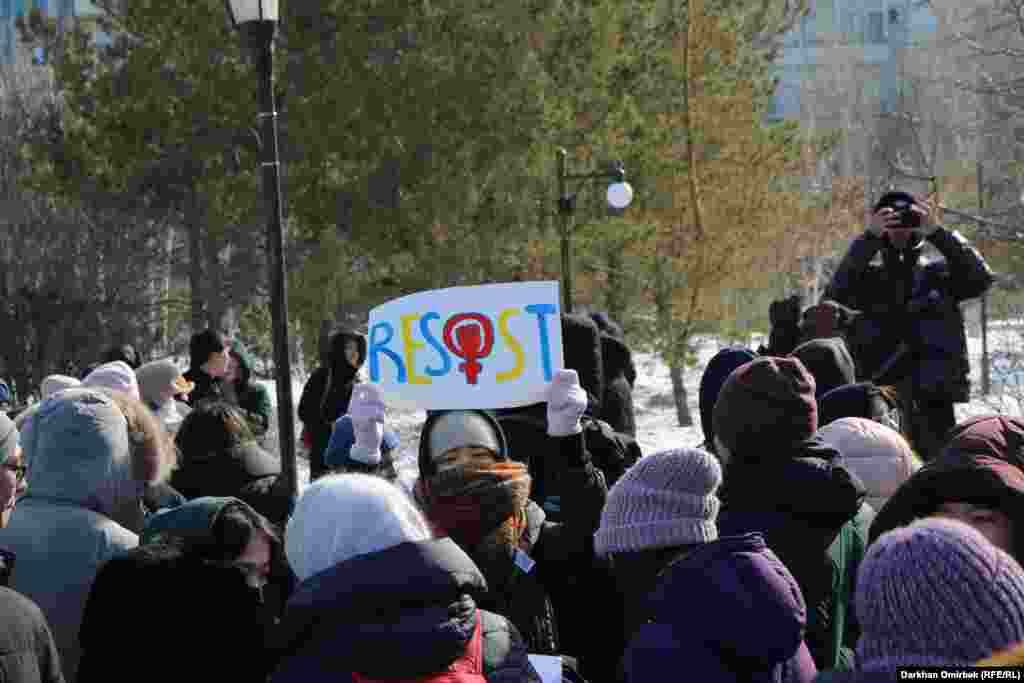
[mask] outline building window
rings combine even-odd
[[[900,18],[900,14],[898,9],[894,8],[890,8],[889,13],[889,22],[891,25],[895,25],[899,23]]]
[[[863,19],[854,10],[844,10],[841,15],[841,33],[847,42],[851,44],[862,44],[864,40]]]
[[[876,44],[885,42],[884,17],[882,12],[870,12],[868,15],[867,37],[869,42]]]

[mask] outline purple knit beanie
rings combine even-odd
[[[595,551],[603,556],[615,553],[634,552],[657,548],[666,548],[714,541],[717,537],[716,520],[720,504],[716,492],[722,482],[722,470],[716,458],[698,449],[681,449],[660,452],[643,458],[630,467],[609,492],[599,528],[595,535]]]
[[[814,378],[800,361],[794,358],[762,357],[738,367],[729,377],[718,396],[713,413],[714,433],[729,450],[733,458],[742,459],[758,458],[774,449],[784,449],[807,439],[817,430],[818,425]]]
[[[894,672],[897,667],[928,666],[967,666],[1024,639],[1024,572],[1013,558],[987,541],[978,531],[960,521],[930,517],[886,533],[870,547],[859,569],[855,605],[863,633],[857,645],[858,668],[865,671]]]

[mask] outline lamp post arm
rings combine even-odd
[[[603,179],[618,179],[622,175],[617,171],[612,172],[597,172],[586,174],[570,174],[565,176],[566,180],[580,180]]]

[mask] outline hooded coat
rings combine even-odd
[[[80,635],[82,654],[76,683],[97,683],[113,680],[112,668],[129,653],[143,653],[158,647],[171,648],[167,655],[143,665],[136,677],[141,680],[169,683],[192,679],[201,680],[263,681],[273,660],[266,652],[258,596],[238,570],[212,566],[169,545],[149,545],[140,547],[112,559],[99,571],[85,606]]]
[[[231,348],[237,359],[238,377],[233,386],[237,406],[243,410],[252,431],[257,438],[264,436],[270,428],[271,417],[273,411],[269,392],[266,386],[253,381],[253,358],[242,344],[235,342]]]
[[[959,425],[953,432],[949,444],[938,458],[927,463],[904,483],[878,512],[868,537],[871,543],[886,532],[909,524],[918,518],[930,516],[945,502],[975,503],[1003,511],[1015,522],[1014,554],[1018,561],[1024,561],[1024,419],[997,415],[975,417]]]
[[[904,375],[888,383],[907,379],[922,397],[953,402],[968,402],[970,394],[969,363],[963,315],[958,304],[984,294],[994,282],[993,273],[979,253],[958,233],[939,228],[929,239],[945,259],[925,264],[922,258],[922,245],[904,252],[897,251],[887,240],[868,235],[855,239],[827,288],[824,297],[862,312],[849,332],[848,339],[862,378],[874,378],[903,342],[911,351]],[[881,264],[871,264],[881,251]]]
[[[304,580],[287,605],[278,648],[279,661],[270,683],[353,682],[353,671],[375,680],[410,680],[443,670],[466,652],[478,615],[481,621],[484,677],[491,683],[540,683],[527,659],[527,650],[515,628],[505,618],[479,609],[477,600],[486,590],[486,581],[471,559],[449,538],[418,542],[407,542],[373,553],[356,556]]]
[[[144,485],[132,476],[141,452],[130,447],[126,419],[108,395],[96,390],[70,389],[42,403],[26,425],[22,438],[25,460],[31,473],[31,484],[11,516],[9,525],[0,531],[0,544],[17,554],[17,566],[10,586],[38,604],[54,634],[66,680],[75,681],[79,654],[79,629],[85,602],[97,571],[109,559],[138,545],[138,537],[133,529],[142,529],[141,501]]]
[[[608,423],[615,431],[636,436],[635,412],[632,393],[636,374],[631,352],[625,341],[602,332],[601,339],[602,357],[605,373],[605,389],[598,418]]]
[[[819,398],[829,391],[838,387],[854,383],[856,379],[856,372],[853,359],[843,340],[837,337],[822,339],[815,339],[801,344],[790,355],[800,360],[815,379],[816,398]]]
[[[720,350],[709,361],[701,378],[699,389],[699,410],[702,429],[705,441],[705,446],[710,452],[714,453],[714,437],[713,414],[715,404],[722,389],[732,372],[737,368],[757,358],[756,354],[744,347],[728,347]]]
[[[173,544],[180,543],[187,547],[201,548],[217,543],[212,531],[221,512],[230,504],[237,504],[253,510],[244,501],[229,497],[200,497],[176,508],[164,510],[147,518],[145,527],[140,537],[140,545]],[[280,542],[274,542],[271,548],[271,569],[266,586],[262,587],[258,602],[263,606],[259,618],[269,632],[283,612],[285,603],[295,589],[297,581],[287,562]]]
[[[632,392],[636,377],[636,371],[631,351],[626,344],[622,330],[604,314],[595,314],[591,317],[599,327],[603,370],[605,385],[600,410],[597,415],[598,419],[605,421],[616,431],[636,437],[635,413]]]
[[[833,545],[843,529],[860,511],[865,495],[863,484],[843,465],[840,452],[813,437],[788,452],[752,454],[734,453],[726,468],[723,486],[719,494],[723,507],[718,519],[719,533],[723,536],[758,532],[796,578],[810,612],[807,644],[817,664],[834,661],[836,657],[833,619],[837,616],[835,588],[843,584],[852,567],[833,552]]]
[[[358,379],[358,371],[366,360],[367,346],[365,337],[355,332],[344,330],[334,334],[330,340],[327,364],[315,370],[304,387],[298,406],[298,416],[309,433],[312,445],[309,456],[312,480],[324,474],[323,454],[327,447],[334,423],[341,416],[348,413],[353,388]],[[345,345],[351,341],[357,344],[359,357],[357,366],[353,367],[345,357]]]
[[[561,516],[559,522],[548,521],[546,512],[532,500],[528,505],[526,527],[519,547],[534,564],[524,575],[513,547],[501,554],[485,554],[478,548],[464,548],[486,578],[487,588],[478,598],[479,607],[507,617],[516,627],[534,654],[565,654],[585,660],[588,653],[580,652],[581,642],[587,642],[581,628],[570,621],[579,617],[578,604],[591,592],[585,587],[608,585],[611,577],[595,564],[593,540],[607,496],[607,488],[602,471],[593,465],[581,434],[557,438],[550,437],[543,455],[557,471],[561,487]],[[420,462],[431,459],[428,448],[431,430],[441,415],[429,416],[420,436]],[[501,443],[507,443],[501,425],[488,414],[480,412],[491,420]],[[560,636],[563,631],[570,634],[568,642]],[[590,637],[589,643],[595,647],[599,640]],[[499,459],[510,458],[507,452],[498,455]],[[562,615],[567,624],[558,623]]]
[[[804,641],[808,612],[796,580],[758,534],[748,534],[723,538],[697,547],[667,567],[641,605],[646,618],[632,637],[624,655],[623,665],[628,683],[664,680],[666,672],[685,672],[686,680],[720,682],[810,683],[817,672]]]

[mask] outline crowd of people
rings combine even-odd
[[[986,290],[993,277],[981,256],[956,234],[934,225],[926,201],[886,194],[838,271],[825,300],[805,309],[792,299],[773,304],[770,343],[758,349],[724,347],[705,365],[698,395],[704,442],[642,455],[636,441],[632,390],[637,374],[622,329],[606,315],[562,314],[564,365],[547,387],[546,401],[520,409],[429,411],[414,447],[419,476],[410,492],[397,483],[396,460],[403,449],[377,386],[360,380],[367,342],[357,331],[340,330],[301,395],[299,414],[311,460],[311,482],[293,505],[276,458],[258,444],[270,423],[270,402],[243,347],[211,329],[193,335],[187,372],[167,358],[146,363],[119,349],[80,378],[52,374],[40,385],[41,400],[11,419],[0,414],[0,630],[0,681],[95,681],[130,676],[149,680],[348,681],[541,682],[539,656],[559,658],[563,681],[630,683],[667,680],[786,682],[895,680],[898,667],[1020,665],[1024,624],[1024,417],[994,414],[948,425],[948,408],[968,395],[959,303]],[[942,261],[924,262],[924,240],[938,248]],[[122,671],[136,654],[142,666]]]

